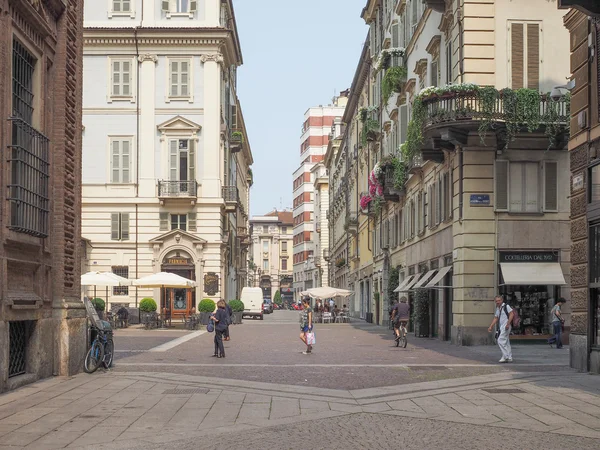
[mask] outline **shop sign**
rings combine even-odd
[[[204,277],[204,292],[210,296],[214,296],[219,290],[219,275],[213,272],[208,272]]]
[[[168,258],[166,262],[167,264],[178,265],[188,265],[190,264],[190,260],[186,258]]]
[[[488,194],[471,194],[470,197],[470,205],[473,206],[489,206],[490,204],[490,195]]]
[[[550,251],[546,252],[511,251],[501,251],[499,254],[499,263],[516,263],[523,262],[536,263],[559,262],[559,256],[557,252]]]

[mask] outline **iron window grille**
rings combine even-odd
[[[14,321],[9,323],[9,378],[16,376],[21,375],[26,373],[26,366],[27,350],[30,333],[31,321]]]
[[[34,94],[33,93],[33,80],[36,61],[35,57],[17,40],[13,40],[13,57],[12,78],[13,88],[12,86],[13,109],[15,116],[24,120],[29,124],[32,124]]]
[[[128,278],[129,270],[128,266],[112,266],[112,273],[113,273],[124,278]],[[129,295],[128,286],[113,286],[113,295]]]

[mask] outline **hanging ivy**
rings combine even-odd
[[[383,205],[384,201],[383,197],[380,196],[376,196],[373,201],[374,206],[374,210],[375,216],[378,216],[381,212]]]
[[[427,109],[422,100],[421,97],[416,97],[412,105],[412,116],[407,128],[407,138],[405,143],[402,147],[403,156],[406,161],[410,159],[420,151],[423,140],[423,127],[427,114]]]
[[[499,96],[499,92],[493,87],[484,87],[478,90],[480,102],[480,110],[482,116],[478,130],[482,144],[484,145],[487,132],[492,126],[495,112],[496,112],[496,106]]]
[[[404,162],[398,158],[394,158],[392,162],[394,177],[394,183],[393,185],[395,189],[400,190],[403,188],[406,181],[406,166]]]
[[[389,272],[389,275],[387,289],[387,296],[388,300],[392,305],[393,300],[398,298],[396,293],[394,291],[399,284],[399,267],[392,267]]]
[[[382,81],[382,98],[385,105],[387,105],[390,97],[394,93],[400,93],[402,84],[406,81],[407,71],[405,67],[399,66],[401,67],[392,67],[386,70],[385,74]]]

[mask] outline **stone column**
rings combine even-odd
[[[139,105],[140,109],[139,152],[138,159],[135,164],[139,171],[139,191],[141,197],[155,197],[156,189],[155,168],[154,159],[156,130],[155,129],[155,66],[158,60],[157,55],[147,54],[143,54],[138,57],[139,62],[138,69],[140,73]]]

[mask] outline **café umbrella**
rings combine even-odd
[[[196,282],[185,278],[173,273],[165,272],[159,272],[133,281],[133,285],[135,286],[147,288],[160,288],[161,290],[165,288],[190,288],[196,286]]]
[[[106,288],[106,306],[108,306],[108,287],[121,286],[127,286],[131,284],[131,280],[122,277],[110,272],[92,271],[81,275],[81,286],[94,286],[94,299],[96,296],[96,289],[98,286]]]
[[[348,290],[338,288],[328,287],[315,287],[301,292],[301,295],[319,299],[325,299],[337,297],[346,297],[350,296],[353,292]]]

